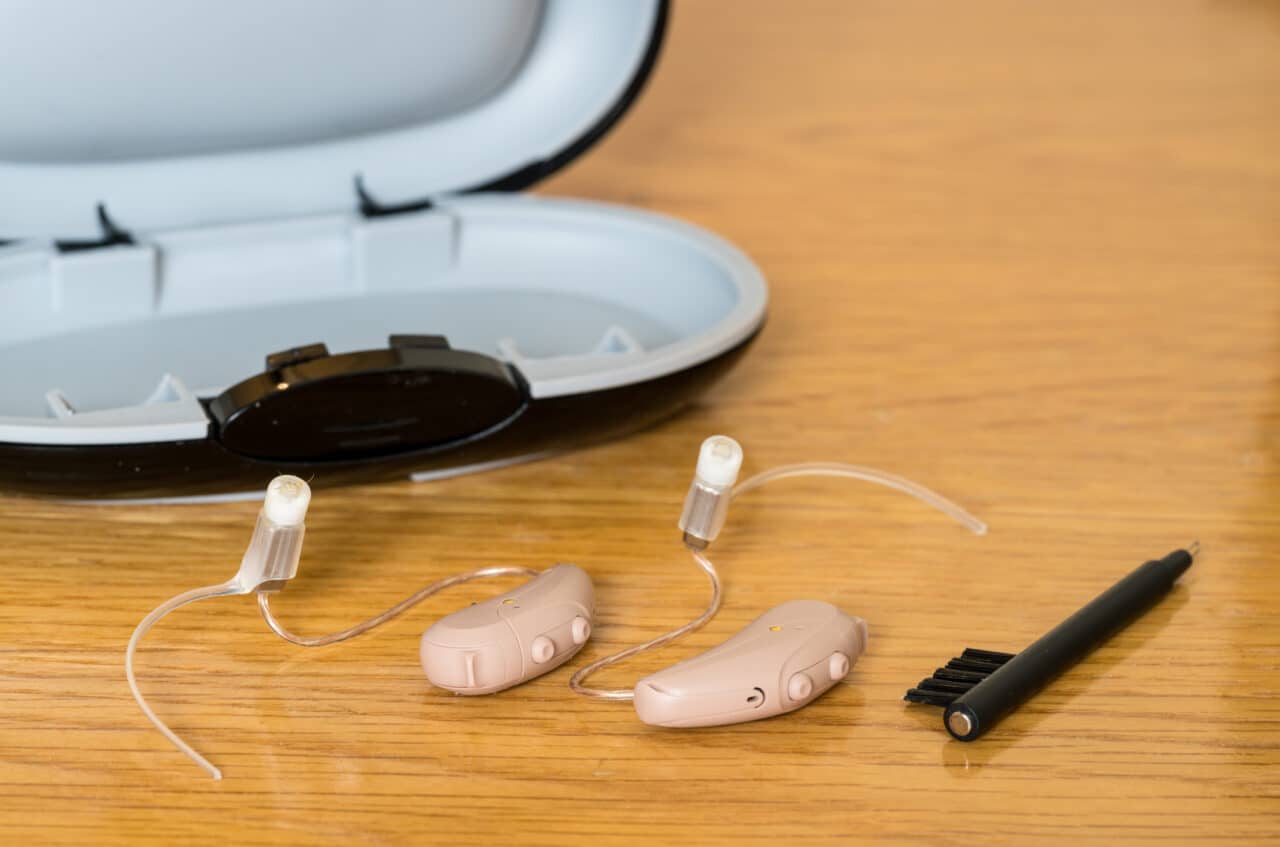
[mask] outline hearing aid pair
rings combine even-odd
[[[722,593],[719,575],[705,552],[724,526],[730,500],[772,480],[805,475],[839,476],[873,482],[907,493],[949,515],[980,535],[986,525],[948,500],[908,480],[865,467],[825,463],[780,466],[735,485],[744,458],[739,444],[724,435],[704,441],[679,524],[685,546],[711,583],[712,599],[703,614],[671,632],[591,663],[574,674],[569,683],[574,692],[597,699],[631,701],[642,722],[663,727],[693,727],[739,723],[791,712],[812,702],[843,679],[867,647],[867,623],[821,600],[795,600],[771,609],[719,646],[642,679],[631,690],[604,690],[584,687],[585,679],[601,669],[669,643],[707,624],[719,610]],[[594,592],[589,575],[573,564],[559,564],[542,572],[522,567],[492,567],[448,577],[431,584],[382,613],[342,631],[316,637],[299,636],[282,625],[271,611],[269,598],[297,574],[311,492],[304,480],[282,475],[271,482],[238,573],[225,583],[181,593],[157,607],[135,629],[126,651],[126,677],[140,708],[161,733],[217,780],[222,773],[155,716],[138,688],[132,661],[141,638],[159,619],[187,603],[213,597],[256,594],[261,614],[271,630],[289,642],[308,647],[324,646],[356,637],[396,617],[443,589],[482,578],[517,575],[532,577],[522,586],[444,617],[425,631],[420,641],[420,659],[427,678],[435,686],[463,695],[493,694],[542,675],[572,659],[590,638],[595,615]]]

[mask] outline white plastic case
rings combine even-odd
[[[94,497],[202,495],[260,487],[278,471],[308,476],[318,485],[389,475],[451,473],[537,455],[628,431],[672,412],[720,374],[763,324],[767,295],[762,275],[738,249],[704,231],[659,215],[596,203],[511,194],[573,159],[604,133],[635,98],[655,59],[667,9],[660,0],[442,0],[420,3],[287,0],[174,3],[151,0],[61,6],[0,0],[0,76],[16,81],[0,99],[0,319],[0,482],[9,491]],[[454,359],[419,340],[391,346],[394,375],[376,384],[404,401],[407,432],[378,430],[387,417],[359,418],[372,385],[333,378],[349,352],[386,350],[392,334],[445,336],[451,349],[491,358],[520,408],[466,419],[468,396],[409,389],[455,371]],[[288,405],[310,379],[310,404],[276,434],[304,446],[317,439],[314,455],[275,455],[273,442],[231,450],[223,438],[240,407],[219,396],[251,377],[259,378],[252,402]],[[324,343],[321,365],[292,353],[265,367],[264,356]],[[435,417],[464,416],[438,432]]]

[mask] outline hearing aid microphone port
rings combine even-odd
[[[759,708],[765,703],[765,693],[761,687],[755,687],[751,695],[747,697],[746,702],[754,708]]]

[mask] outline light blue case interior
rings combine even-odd
[[[556,155],[579,139],[617,105],[644,62],[660,5],[652,0],[517,0],[190,2],[145,0],[67,5],[0,0],[0,79],[25,81],[0,95],[0,239],[0,416],[0,441],[41,444],[134,443],[206,436],[209,420],[198,401],[261,369],[265,353],[322,340],[333,353],[384,346],[390,333],[441,333],[456,347],[507,359],[525,376],[534,398],[601,390],[670,374],[713,358],[747,339],[763,320],[767,294],[760,272],[737,249],[705,231],[659,216],[609,205],[496,193],[459,194]],[[53,240],[102,238],[98,205],[135,243],[67,252]],[[433,201],[431,209],[369,218],[356,211],[356,179],[380,205]]]

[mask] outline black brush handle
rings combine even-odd
[[[1027,700],[1042,687],[1084,657],[1107,638],[1144,612],[1171,589],[1177,579],[1193,562],[1193,552],[1178,550],[1159,560],[1149,561],[1140,566],[947,706],[944,715],[944,724],[953,737],[962,741],[973,741],[993,726],[1001,717]]]

